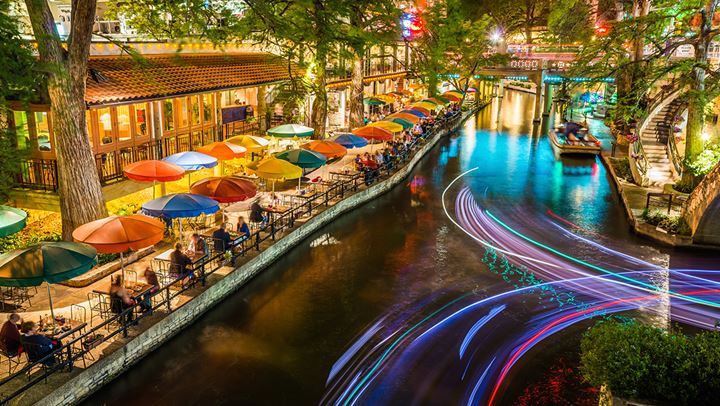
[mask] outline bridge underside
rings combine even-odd
[[[707,208],[704,212],[693,238],[694,243],[713,245],[720,245],[720,197],[716,197],[712,203]]]

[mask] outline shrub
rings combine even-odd
[[[47,241],[60,241],[62,227],[59,213],[55,213],[44,217],[41,220],[31,221],[32,213],[28,217],[28,224],[24,229],[17,233],[0,239],[0,253],[2,253],[17,249],[21,249],[40,242]]]
[[[690,228],[681,216],[670,216],[659,210],[651,210],[645,209],[642,214],[641,218],[647,223],[663,229],[672,234],[690,235]]]
[[[696,176],[704,176],[714,168],[720,161],[720,145],[712,145],[703,150],[693,162],[685,162],[685,167],[689,170]]]
[[[683,193],[691,193],[694,188],[696,185],[692,182],[687,182],[679,181],[673,185],[673,188],[677,191]]]
[[[612,159],[611,162],[614,170],[617,177],[625,180],[629,182],[634,182],[629,162],[627,157],[619,159]]]

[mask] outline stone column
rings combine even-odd
[[[543,84],[543,77],[542,70],[540,70],[537,75],[535,79],[536,88],[535,97],[535,107],[533,123],[537,123],[541,122],[542,118],[544,100],[543,96],[544,92]]]
[[[257,97],[256,119],[258,123],[258,127],[260,134],[265,134],[267,130],[267,99],[266,101],[267,93],[267,86],[258,86]]]
[[[553,87],[550,83],[546,83],[544,84],[545,88],[545,93],[543,109],[543,117],[546,117],[550,115],[552,110]]]

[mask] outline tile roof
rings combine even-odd
[[[90,58],[88,76],[86,82],[86,104],[92,105],[118,103],[158,98],[256,85],[290,79],[286,60],[270,54],[253,52],[254,53],[168,55],[146,56],[139,60],[129,56],[98,56]],[[297,74],[297,67],[292,67],[293,71]]]

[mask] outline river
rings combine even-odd
[[[296,247],[226,301],[87,400],[86,404],[244,404],[251,405],[374,404],[539,404],[596,404],[596,390],[581,383],[577,371],[579,334],[592,323],[589,318],[607,313],[635,314],[637,307],[613,305],[608,298],[628,298],[637,289],[617,284],[625,281],[620,273],[643,269],[656,276],[639,277],[646,284],[668,283],[665,268],[710,268],[717,257],[665,250],[632,235],[607,175],[599,160],[556,160],[547,137],[532,128],[533,96],[509,90],[503,99],[480,112],[455,136],[441,141],[404,183],[378,199],[339,218]],[[589,278],[570,283],[557,281],[606,272],[609,277],[601,280]],[[660,302],[643,303],[662,317],[667,310]],[[606,134],[596,133],[609,146]],[[578,262],[591,261],[594,268]]]

